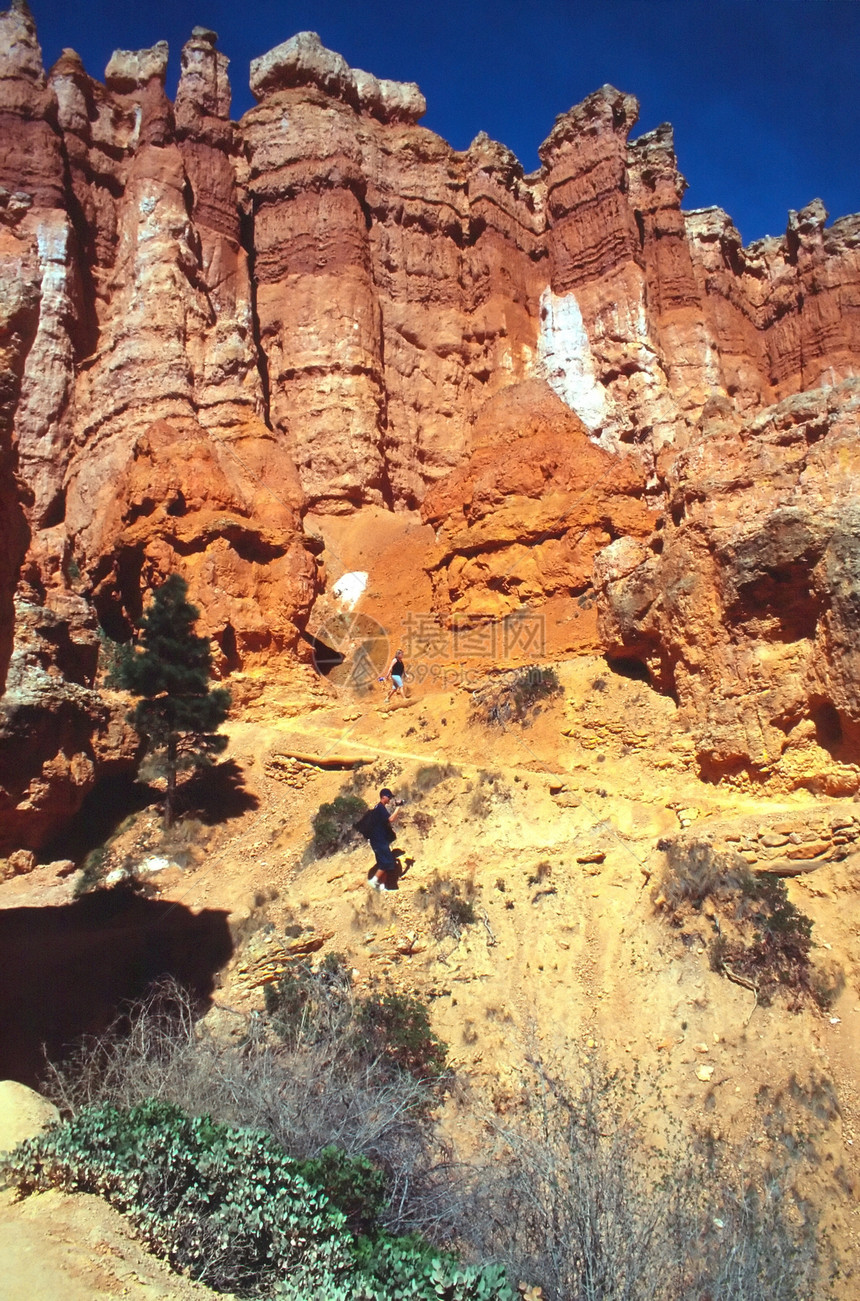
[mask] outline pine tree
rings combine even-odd
[[[140,649],[123,656],[114,675],[116,684],[141,697],[129,720],[147,741],[147,752],[163,752],[167,779],[165,821],[168,828],[173,822],[178,770],[204,764],[226,747],[229,738],[215,733],[226,718],[230,703],[230,692],[223,688],[210,688],[211,654],[208,640],[193,633],[200,612],[187,599],[187,582],[176,573],[154,592],[152,603],[141,621]]]

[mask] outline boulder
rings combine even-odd
[[[0,1081],[0,1154],[10,1152],[25,1140],[36,1137],[51,1125],[59,1121],[60,1114],[56,1106],[33,1090],[14,1080]]]

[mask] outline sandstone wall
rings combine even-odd
[[[668,467],[669,507],[648,542],[621,537],[605,548],[595,563],[604,643],[612,654],[642,659],[656,684],[677,697],[694,732],[704,773],[778,775],[783,782],[845,793],[856,789],[860,712],[860,652],[857,609],[860,586],[860,521],[855,494],[860,460],[860,381],[789,397],[747,423],[717,405],[707,412],[687,450]]]
[[[439,534],[432,566],[439,613],[497,616],[556,593],[586,589],[593,556],[607,543],[628,548],[606,585],[606,645],[646,657],[660,680],[692,706],[704,759],[716,772],[741,763],[765,768],[798,718],[853,735],[855,679],[850,625],[851,503],[828,504],[833,527],[812,560],[785,559],[791,579],[814,570],[816,633],[793,640],[763,624],[748,637],[779,668],[755,670],[767,684],[793,654],[791,700],[757,724],[739,723],[725,683],[721,633],[712,633],[716,690],[700,690],[709,673],[689,666],[694,626],[713,615],[674,599],[676,629],[660,622],[648,582],[669,583],[672,549],[648,534],[666,495],[735,501],[733,485],[713,489],[699,439],[703,421],[720,424],[725,455],[751,457],[760,482],[769,482],[773,404],[856,377],[860,355],[860,218],[845,218],[828,229],[818,200],[790,216],[785,236],[744,247],[724,212],[682,212],[683,186],[668,125],[631,142],[638,103],[608,85],[556,120],[530,177],[506,148],[481,135],[459,153],[418,123],[425,106],[419,88],[355,70],[305,32],[253,62],[255,109],[232,123],[227,62],[210,30],[195,27],[184,49],[175,105],[164,94],[167,45],[114,53],[100,82],[67,49],[47,75],[26,0],[13,0],[0,25],[0,684],[16,665],[46,661],[34,629],[57,619],[70,643],[92,635],[94,611],[110,636],[127,636],[153,588],[173,570],[185,574],[222,674],[295,653],[320,581],[303,513],[422,507]],[[612,585],[618,581],[643,617],[620,619]],[[2,708],[15,710],[29,691],[18,668]],[[701,551],[701,593],[724,580]],[[93,705],[90,738],[78,737],[90,763],[99,710]],[[55,728],[39,765],[66,746]]]
[[[655,516],[645,500],[640,466],[631,458],[617,458],[590,440],[583,423],[543,381],[533,380],[505,389],[484,406],[474,429],[471,454],[463,465],[427,492],[421,516],[436,529],[437,554],[432,569],[436,607],[445,618],[490,619],[506,616],[557,593],[581,593],[590,589],[595,555],[616,536],[646,538],[653,529]]]
[[[843,801],[823,801],[813,810],[728,819],[704,819],[696,822],[660,845],[663,849],[670,842],[677,857],[707,846],[728,869],[738,862],[754,873],[768,873],[788,877],[812,872],[827,863],[842,861],[856,851],[860,833],[860,814]]]
[[[511,152],[481,135],[461,153],[418,124],[425,105],[419,89],[355,70],[305,32],[253,62],[250,83],[259,103],[238,125],[230,122],[227,65],[212,32],[197,27],[184,49],[176,106],[163,93],[168,47],[115,53],[100,84],[67,49],[46,78],[33,24],[23,0],[17,0],[0,26],[0,84],[4,122],[0,175],[16,234],[4,284],[16,269],[22,300],[6,309],[21,318],[9,407],[20,470],[34,499],[26,515],[35,529],[66,522],[78,568],[88,576],[105,568],[103,519],[138,438],[154,421],[168,421],[184,437],[259,439],[297,466],[284,495],[298,531],[303,505],[344,512],[364,502],[415,508],[432,485],[465,462],[480,409],[502,387],[544,378],[596,441],[619,456],[627,450],[649,490],[660,490],[659,449],[684,446],[708,400],[719,395],[744,415],[820,382],[838,382],[857,370],[860,265],[855,218],[826,229],[820,203],[791,215],[786,235],[743,249],[728,217],[716,210],[687,214],[669,126],[629,141],[639,108],[634,98],[606,86],[559,118],[540,151],[542,170],[527,178]],[[301,621],[313,568],[298,563],[295,618]]]

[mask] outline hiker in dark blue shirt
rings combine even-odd
[[[400,811],[396,806],[389,812],[388,806],[394,801],[393,793],[384,787],[379,794],[379,803],[370,811],[368,839],[375,855],[375,863],[368,874],[368,879],[372,888],[381,891],[396,889],[396,880],[398,873],[398,865],[391,845],[397,834],[391,824]]]

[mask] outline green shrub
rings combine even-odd
[[[424,1301],[513,1301],[514,1295],[499,1268],[467,1268],[416,1236],[396,1238],[379,1229],[377,1221],[383,1202],[381,1174],[364,1158],[352,1158],[330,1147],[313,1160],[296,1163],[265,1134],[215,1124],[207,1117],[192,1119],[171,1104],[150,1100],[125,1112],[106,1103],[83,1110],[76,1119],[23,1144],[2,1163],[2,1173],[23,1195],[52,1188],[96,1193],[133,1220],[148,1245],[177,1269],[215,1289],[249,1297],[272,1296],[319,1301],[399,1301],[408,1297]]]
[[[676,912],[687,902],[697,908],[709,898],[718,906],[720,919],[716,924],[718,933],[709,946],[710,969],[744,977],[754,984],[758,1002],[767,1005],[779,989],[785,990],[795,1011],[806,1000],[825,1008],[838,990],[838,973],[816,971],[811,964],[812,921],[790,902],[784,880],[771,873],[753,874],[744,860],[735,851],[718,849],[705,839],[661,842],[667,856],[667,870],[656,891],[658,902]]]
[[[277,1291],[278,1301],[517,1301],[519,1295],[507,1281],[504,1268],[496,1265],[470,1266],[460,1264],[454,1256],[413,1237],[394,1238],[384,1234],[357,1244],[357,1267],[345,1283],[332,1274],[321,1277],[319,1271],[294,1271]]]
[[[431,1029],[428,1010],[424,1004],[413,996],[392,992],[381,995],[373,995],[361,1003],[359,1010],[359,1024],[367,1041],[383,1060],[420,1078],[437,1078],[445,1072],[447,1048]]]
[[[319,1186],[313,1186],[289,1157],[267,1135],[215,1124],[206,1117],[190,1118],[172,1105],[152,1099],[125,1112],[106,1104],[83,1110],[74,1120],[26,1143],[4,1163],[4,1172],[23,1194],[55,1188],[99,1194],[134,1221],[152,1250],[168,1259],[172,1267],[214,1287],[247,1295],[269,1288],[280,1275],[305,1259],[311,1247],[316,1258],[334,1273],[347,1271],[351,1264],[351,1240],[344,1215]]]
[[[287,969],[278,981],[265,987],[265,1005],[274,1030],[284,1042],[294,1048],[298,1043],[316,1044],[344,1030],[352,1020],[354,1012],[351,974],[341,954],[332,953],[327,955],[316,971],[307,961],[299,961]]]
[[[110,860],[107,848],[102,845],[88,852],[83,862],[80,874],[76,881],[74,893],[78,897],[100,887],[110,869]]]
[[[711,948],[711,967],[721,971],[728,965],[733,973],[744,976],[756,984],[758,1003],[769,1004],[778,989],[785,989],[795,1009],[806,999],[825,1006],[831,994],[825,983],[816,979],[810,960],[812,944],[812,921],[789,901],[785,882],[774,874],[767,873],[754,877],[749,875],[741,882],[739,896],[734,900],[732,917],[738,932],[736,939],[720,935]]]
[[[394,1238],[381,1234],[377,1239],[361,1242],[357,1255],[359,1267],[352,1284],[354,1291],[342,1294],[343,1301],[409,1301],[414,1298],[418,1301],[514,1301],[517,1296],[507,1281],[504,1269],[499,1266],[463,1266],[451,1253],[443,1252],[416,1236]],[[324,1301],[342,1301],[338,1296]]]
[[[365,1156],[349,1156],[342,1150],[334,1146],[328,1146],[315,1158],[295,1163],[296,1172],[312,1186],[324,1192],[332,1204],[343,1213],[351,1230],[359,1234],[367,1234],[375,1227],[386,1200],[385,1176],[383,1172]]]
[[[340,794],[332,802],[322,804],[312,820],[314,834],[313,841],[313,852],[318,857],[328,856],[343,848],[353,839],[355,824],[368,809],[367,803],[360,796],[349,794]]]
[[[350,1051],[358,1063],[371,1064],[379,1077],[385,1076],[387,1067],[408,1072],[419,1079],[437,1079],[445,1070],[447,1047],[431,1030],[428,1010],[420,1000],[410,995],[396,993],[374,994],[362,999],[354,998],[350,973],[340,955],[332,954],[316,971],[306,963],[299,963],[284,974],[279,981],[265,988],[266,1007],[273,1029],[292,1048],[302,1041],[310,1044],[331,1041],[335,1035],[345,1036]]]

